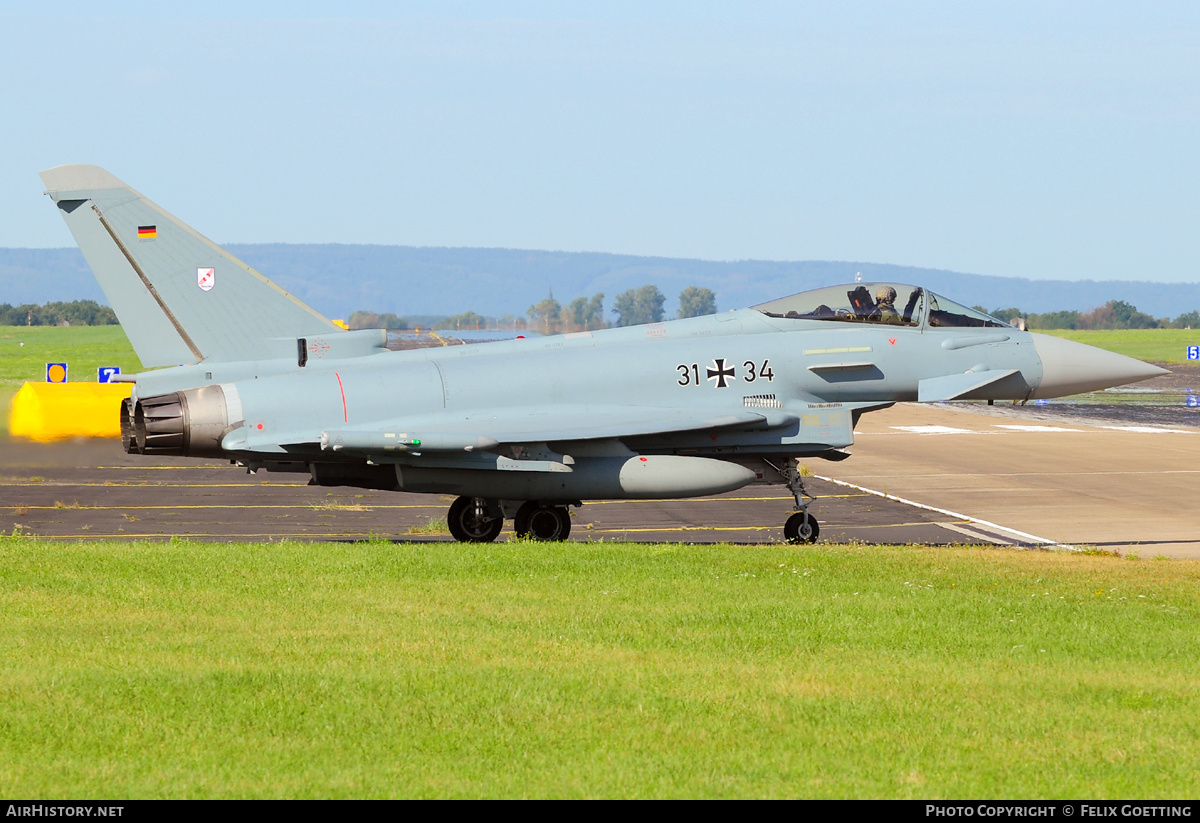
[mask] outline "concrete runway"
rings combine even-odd
[[[838,463],[817,460],[807,463],[816,475],[809,487],[819,498],[811,509],[821,523],[821,541],[838,542],[1017,545],[1021,546],[1088,545],[1151,556],[1200,558],[1200,520],[1193,499],[1200,488],[1200,428],[1117,430],[1095,423],[1031,420],[1024,411],[997,407],[987,415],[955,407],[904,405],[863,417],[851,459]],[[124,455],[116,441],[47,445],[0,443],[0,529],[67,539],[163,539],[175,536],[206,540],[361,539],[450,540],[448,534],[427,531],[428,524],[444,516],[451,497],[306,486],[306,474],[253,474],[221,462]],[[758,543],[779,542],[792,499],[783,487],[751,487],[723,495],[689,500],[593,502],[574,510],[572,541],[609,540]]]
[[[1080,419],[1057,413],[1052,419],[1036,408],[943,404],[931,405],[904,404],[861,418],[851,460],[812,467],[817,474],[997,524],[1055,544],[1094,546],[1147,557],[1200,558],[1200,428],[1186,425],[1144,425],[1116,420]]]

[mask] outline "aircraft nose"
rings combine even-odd
[[[1036,398],[1058,397],[1098,390],[1143,380],[1169,373],[1163,369],[1141,361],[1111,352],[1057,337],[1032,333],[1035,350],[1043,366],[1043,377],[1031,397]]]

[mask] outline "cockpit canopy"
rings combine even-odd
[[[961,305],[919,287],[893,283],[857,283],[848,285],[828,287],[800,293],[752,307],[768,316],[777,318],[918,326],[926,322],[931,327],[996,327],[1009,328],[1007,324],[982,312]]]

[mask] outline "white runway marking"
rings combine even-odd
[[[1076,550],[1075,546],[1043,538],[993,523],[982,519],[940,508],[927,505],[837,479],[818,475],[813,475],[819,479],[839,485],[851,488],[907,505],[942,514],[955,519],[968,521],[988,529],[1002,532],[1013,535],[1026,542],[1042,546],[1049,546],[1071,550]]]
[[[1063,427],[1023,424],[993,424],[996,429],[1018,432],[1055,432],[1078,433],[1100,433],[1100,430],[1107,430],[1136,433],[1160,434],[1164,433],[1185,434],[1194,434],[1194,431],[1166,427],[1125,425],[1097,425],[1092,431],[1087,430]],[[924,425],[922,426],[892,426],[892,430],[921,435],[975,434],[980,435],[996,434],[1001,432],[986,430],[972,430],[936,425]],[[860,437],[870,433],[860,432],[855,435]]]
[[[1160,476],[1166,474],[1200,474],[1200,469],[1169,469],[1165,470],[1153,469],[1141,470],[1120,469],[1116,470],[1104,470],[1084,472],[1072,470],[1060,471],[1030,471],[1000,472],[994,471],[965,473],[961,472],[930,472],[905,474],[909,478],[953,478],[958,477],[981,478],[1028,477],[1066,477],[1089,476],[1111,476],[1116,477],[1146,475]],[[859,477],[872,479],[887,480],[895,479],[889,475],[867,475],[863,474]]]
[[[1063,427],[1032,425],[1018,425],[996,424],[998,428],[1009,430],[1028,432],[1081,432],[1084,430]]]
[[[1005,541],[993,535],[989,535],[982,532],[965,528],[956,524],[948,523],[938,523],[941,527],[952,530],[976,540],[981,540],[985,542],[1008,546],[1013,545],[1011,541]]]

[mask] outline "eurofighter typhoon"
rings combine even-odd
[[[409,351],[389,351],[385,330],[344,330],[105,171],[92,165],[63,165],[40,174],[144,366],[157,368],[135,375],[132,395],[120,410],[124,447],[130,453],[228,459],[249,469],[308,474],[311,484],[455,495],[448,514],[449,531],[460,541],[493,541],[509,518],[516,534],[540,540],[564,540],[571,529],[568,507],[597,499],[678,498],[711,495],[753,484],[784,484],[796,499],[784,533],[791,542],[813,541],[818,533],[796,460],[846,458],[858,417],[901,401],[1012,400],[1058,397],[1151,378],[1163,370],[1107,351],[1019,329],[915,285],[860,283],[818,289],[718,315],[583,333]]]

